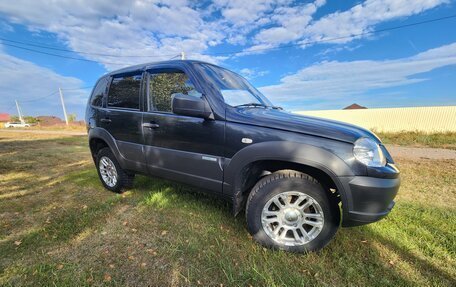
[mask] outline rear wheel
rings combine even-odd
[[[261,179],[255,186],[249,196],[246,209],[247,224],[249,231],[255,240],[264,246],[279,249],[296,252],[316,251],[328,244],[335,234],[339,226],[340,212],[336,201],[331,199],[322,186],[313,178],[305,174],[293,171],[275,173]]]
[[[119,193],[123,191],[124,189],[132,187],[134,179],[134,174],[129,173],[122,169],[110,149],[106,147],[99,150],[96,157],[96,164],[99,177],[101,181],[105,188],[114,192]]]

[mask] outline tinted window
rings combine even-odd
[[[107,86],[108,80],[107,78],[103,78],[98,81],[98,82],[92,93],[91,100],[90,104],[94,106],[101,107],[102,105],[102,100]]]
[[[193,96],[200,97],[203,95],[197,91],[186,74],[180,71],[170,71],[172,72],[155,73],[150,75],[149,82],[149,110],[153,111],[170,112],[172,111],[171,106],[171,99],[173,94],[180,93]]]
[[[127,108],[134,109],[139,109],[139,101],[140,91],[141,75],[129,75],[131,76],[117,77],[115,76],[113,79],[109,89],[108,100],[108,106],[111,107]]]

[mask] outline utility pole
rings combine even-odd
[[[64,102],[63,94],[61,88],[59,88],[59,92],[62,106],[65,120],[67,126],[69,124],[66,110]]]
[[[181,53],[181,60],[185,60],[185,53],[183,50]]]
[[[16,105],[19,117],[20,122],[23,123],[24,123],[24,121],[22,117],[21,111],[18,104],[17,100],[15,100]]]

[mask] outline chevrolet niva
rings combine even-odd
[[[140,65],[126,68],[102,76],[94,88],[87,106],[86,117],[90,149],[102,184],[110,191],[120,192],[131,187],[136,173],[160,177],[192,185],[231,202],[234,216],[245,209],[248,230],[256,241],[265,246],[295,252],[315,251],[325,246],[334,236],[339,227],[357,226],[377,221],[386,216],[394,206],[394,199],[400,184],[400,176],[392,158],[377,136],[367,130],[345,123],[289,113],[274,105],[247,81],[237,74],[221,67],[199,61],[179,60]]]

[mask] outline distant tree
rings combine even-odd
[[[20,121],[18,116],[11,116],[10,118],[10,122],[19,122]]]
[[[24,116],[23,119],[26,123],[33,124],[35,124],[39,122],[40,121],[36,118],[31,116]]]
[[[70,122],[74,122],[76,121],[76,117],[77,117],[75,113],[71,113],[73,114],[69,114],[68,117],[68,121]]]

